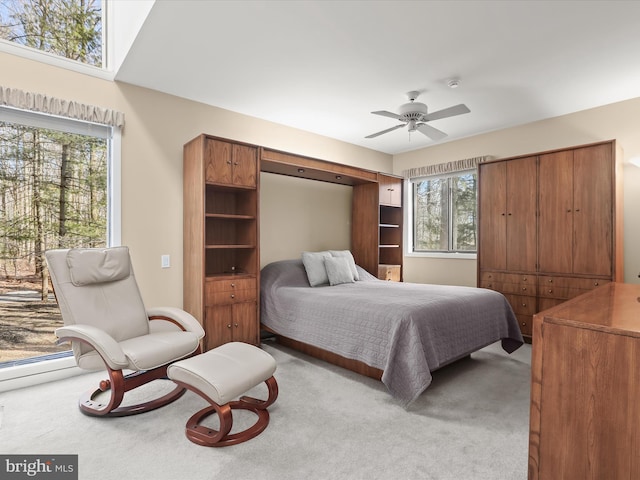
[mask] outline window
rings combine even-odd
[[[103,0],[0,0],[0,39],[29,48],[97,67],[104,67],[103,10]]]
[[[52,293],[48,288],[48,278],[43,259],[44,250],[54,248],[103,246],[120,244],[119,170],[120,128],[0,106],[0,309],[6,309],[0,319],[2,330],[0,337],[0,380],[14,380],[18,386],[37,382],[39,374],[70,369],[75,363],[73,358],[62,355],[60,347],[56,347],[53,332],[62,322]],[[69,350],[67,344],[61,350]]]
[[[410,181],[412,221],[413,230],[411,251],[416,252],[469,253],[475,253],[477,248],[477,170],[468,170],[442,175],[414,178]]]

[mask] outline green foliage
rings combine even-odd
[[[0,0],[0,38],[81,62],[102,67],[102,23],[101,2],[94,0]]]
[[[104,139],[0,122],[0,273],[9,274],[7,265],[14,265],[18,259],[37,267],[42,252],[50,248],[65,247],[104,246],[106,242],[107,220],[107,145]]]
[[[476,243],[477,221],[476,215],[477,195],[477,176],[475,172],[467,173],[452,176],[427,178],[414,184],[414,250],[419,251],[439,251],[476,252]]]

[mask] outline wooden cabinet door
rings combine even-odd
[[[574,197],[573,201],[574,223],[573,273],[579,274],[602,275],[608,276],[612,274],[613,256],[613,198],[614,172],[613,167],[611,145],[606,144],[576,149],[574,153]]]
[[[256,186],[257,172],[257,150],[256,148],[243,145],[235,145],[234,143],[232,153],[232,167],[233,165],[232,183],[236,185],[254,187]]]
[[[254,302],[245,302],[243,303],[238,303],[233,305],[233,334],[232,332],[233,341],[238,341],[256,345],[259,344],[259,335],[257,315],[257,304]]]
[[[229,304],[206,307],[204,330],[206,331],[204,340],[205,350],[209,350],[233,340],[233,314],[232,309],[233,305]]]
[[[539,248],[539,269],[543,272],[572,273],[573,245],[573,192],[574,188],[573,171],[573,151],[570,150],[541,155],[539,161],[539,218],[538,222]]]
[[[381,205],[398,206],[402,206],[402,179],[380,175],[378,176],[379,186],[379,201]]]
[[[508,270],[517,271],[536,272],[537,248],[536,215],[537,201],[537,170],[536,157],[529,157],[506,162],[506,266]]]
[[[235,341],[239,341],[255,345],[259,345],[259,330],[257,318],[257,304],[254,302],[241,302],[241,303],[218,305],[206,308],[205,332],[205,350],[209,350],[228,342]]]
[[[505,255],[506,247],[506,162],[480,164],[479,187],[479,205],[480,209],[479,224],[480,237],[478,254],[481,260],[481,268],[502,270],[506,269],[506,259]]]
[[[206,141],[205,150],[205,182],[224,184],[232,184],[233,179],[232,172],[232,144],[208,138]]]

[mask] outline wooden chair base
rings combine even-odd
[[[139,414],[160,408],[180,398],[186,392],[186,388],[177,386],[166,394],[139,404],[120,406],[126,392],[152,381],[166,378],[166,366],[154,370],[137,372],[124,376],[122,370],[108,370],[110,379],[101,381],[98,388],[84,393],[79,400],[79,407],[81,412],[89,416],[118,417]],[[109,398],[104,401],[96,400],[96,396],[109,391]]]
[[[187,387],[209,401],[211,405],[194,414],[186,423],[185,434],[189,440],[199,445],[213,447],[220,447],[238,444],[254,438],[265,430],[269,423],[269,413],[267,409],[276,399],[278,395],[278,389],[276,380],[273,376],[265,381],[269,392],[267,400],[260,400],[252,397],[244,396],[237,400],[221,405],[213,402],[196,389]],[[242,431],[230,434],[233,424],[233,410],[241,410],[249,410],[258,416],[257,421],[250,427]],[[218,414],[219,426],[218,430],[200,425],[203,420],[213,414]]]

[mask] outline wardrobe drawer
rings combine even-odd
[[[401,269],[400,265],[392,265],[380,264],[378,267],[378,278],[382,280],[389,281],[394,281],[399,282],[401,275]]]
[[[513,309],[514,313],[533,316],[536,312],[536,297],[531,297],[518,295],[504,294]]]
[[[205,294],[207,298],[217,293],[224,292],[230,292],[247,289],[256,291],[256,278],[241,278],[239,279],[229,279],[215,280],[207,279],[205,289]]]
[[[538,292],[541,297],[564,299],[570,299],[580,295],[600,286],[610,282],[610,280],[606,279],[580,278],[572,277],[542,276],[539,279],[539,285]]]
[[[214,305],[229,304],[249,301],[257,299],[255,289],[241,289],[243,290],[238,290],[223,292],[219,292],[209,296],[208,295],[205,303],[208,305]]]
[[[536,284],[536,275],[520,274],[506,273],[502,272],[484,271],[481,275],[480,279],[481,283],[513,283]]]
[[[535,283],[528,283],[525,282],[521,283],[506,283],[502,284],[501,292],[510,294],[514,294],[531,296],[535,296],[537,291],[537,287]]]
[[[521,332],[525,336],[532,336],[533,317],[529,315],[524,315],[516,314],[516,316]]]
[[[538,280],[538,284],[540,288],[549,287],[574,288],[576,289],[589,290],[605,284],[610,283],[610,279],[586,278],[567,277],[555,276],[540,276]]]

